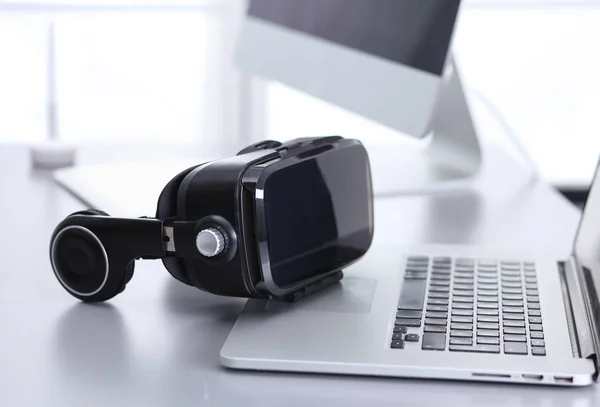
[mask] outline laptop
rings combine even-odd
[[[430,246],[410,249],[398,255],[398,247],[375,245],[363,259],[345,271],[345,278],[336,286],[292,304],[271,300],[249,300],[221,350],[220,361],[227,368],[272,371],[504,382],[567,386],[584,386],[598,381],[600,340],[600,178],[597,170],[570,257],[559,259],[544,254],[496,252],[492,249],[455,246]]]

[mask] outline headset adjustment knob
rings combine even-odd
[[[221,231],[215,228],[208,228],[202,230],[197,234],[196,241],[196,245],[197,249],[203,256],[208,257],[213,257],[218,255],[225,250],[225,237]]]

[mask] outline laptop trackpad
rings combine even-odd
[[[363,278],[351,277],[346,277],[339,283],[321,292],[313,294],[297,302],[292,304],[274,300],[268,301],[265,307],[267,310],[276,312],[281,311],[293,310],[295,312],[304,310],[309,311],[319,311],[349,313],[369,313],[376,285],[376,280]]]

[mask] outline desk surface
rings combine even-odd
[[[473,406],[477,405],[520,406],[596,406],[600,398],[600,388],[566,389],[471,383],[228,371],[219,365],[219,351],[245,300],[215,297],[183,285],[168,276],[159,262],[138,262],[136,275],[123,295],[104,305],[87,305],[75,302],[56,282],[48,261],[48,240],[53,228],[65,215],[83,208],[80,203],[53,183],[49,174],[30,171],[26,148],[2,146],[0,150],[0,214],[4,232],[0,238],[1,275],[0,294],[0,406],[152,406],[156,405],[225,406],[234,405],[287,406],[317,406],[390,405]],[[461,243],[550,250],[558,254],[568,253],[580,213],[548,186],[525,176],[518,166],[499,162],[501,153],[492,149],[488,157],[488,167],[472,190],[445,194],[400,197],[376,202],[376,244],[392,240],[402,246],[417,243]]]

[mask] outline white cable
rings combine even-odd
[[[492,102],[482,93],[476,89],[471,88],[470,93],[478,99],[503,129],[510,139],[513,145],[520,154],[524,160],[528,163],[536,178],[541,178],[540,172],[537,165],[526,148],[523,144],[518,134],[510,124],[504,115],[496,105]]]

